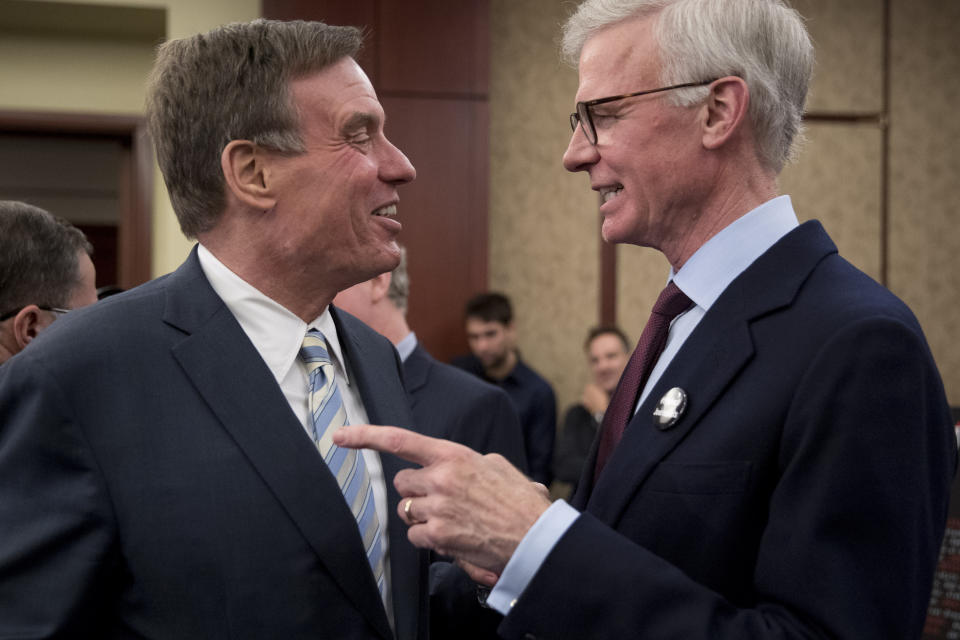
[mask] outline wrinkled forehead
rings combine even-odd
[[[345,57],[321,70],[291,80],[289,85],[292,98],[304,124],[304,115],[309,113],[326,115],[338,129],[370,125],[373,129],[386,118],[369,79],[353,58]]]
[[[582,49],[579,62],[579,84],[577,100],[585,100],[631,92],[647,88],[654,88],[659,82],[660,62],[657,44],[653,29],[655,16],[645,16],[627,19],[599,30],[586,40]]]

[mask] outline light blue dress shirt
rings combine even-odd
[[[405,362],[415,349],[418,343],[417,339],[414,332],[409,332],[402,340],[396,344],[396,349],[402,362]]]
[[[675,273],[671,270],[670,277],[695,305],[672,321],[664,350],[653,368],[635,407],[637,411],[681,347],[700,321],[726,288],[759,257],[799,224],[789,196],[780,196],[765,203],[739,218],[710,239]],[[579,512],[564,501],[559,499],[539,518],[520,543],[487,600],[487,604],[504,615],[509,612],[559,539],[579,516]]]

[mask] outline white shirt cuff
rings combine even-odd
[[[540,517],[523,538],[508,562],[496,585],[486,600],[487,605],[504,615],[507,615],[555,545],[581,513],[562,500],[556,500]]]

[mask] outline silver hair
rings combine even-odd
[[[655,16],[654,32],[657,39],[662,64],[660,82],[664,86],[734,75],[742,78],[748,84],[750,95],[749,116],[755,134],[758,154],[764,165],[778,173],[793,156],[794,142],[802,138],[802,117],[814,59],[813,48],[802,17],[782,0],[585,0],[563,27],[562,53],[566,61],[575,67],[586,40],[605,27],[633,17]],[[708,91],[705,86],[674,91],[669,98],[677,106],[688,106],[704,100]]]
[[[387,293],[388,298],[401,312],[407,312],[409,292],[409,279],[407,271],[407,255],[405,247],[400,246],[400,261],[397,267],[392,271],[391,278]]]

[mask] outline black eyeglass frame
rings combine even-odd
[[[572,131],[576,133],[577,125],[581,127],[586,138],[592,145],[596,145],[598,139],[596,130],[590,110],[591,107],[598,105],[633,97],[658,93],[677,89],[704,86],[709,85],[720,78],[715,78],[710,80],[685,83],[647,90],[577,102],[576,111],[570,114],[570,123]]]
[[[42,310],[52,312],[59,315],[69,313],[72,309],[43,305],[35,305]],[[23,306],[0,315],[0,323],[15,316],[28,305]]]

